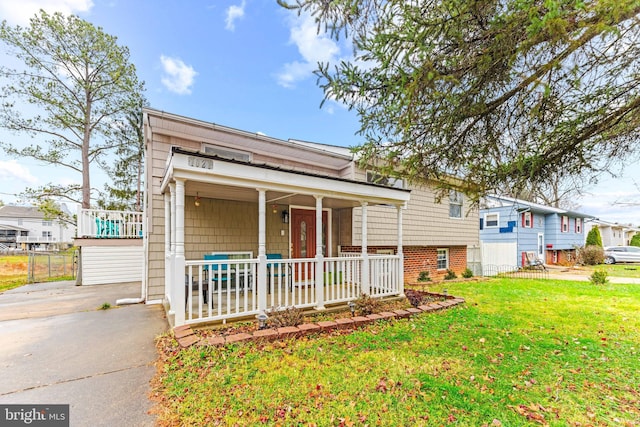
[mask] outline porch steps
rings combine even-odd
[[[356,316],[349,318],[340,318],[333,321],[321,321],[314,323],[303,324],[296,327],[286,327],[258,330],[251,333],[243,332],[226,336],[220,336],[200,338],[188,324],[174,328],[174,335],[181,348],[187,348],[193,345],[206,346],[223,346],[236,343],[262,341],[273,341],[299,337],[309,334],[315,334],[338,329],[343,330],[352,330],[366,324],[382,320],[399,319],[450,308],[464,303],[464,298],[455,297],[442,295],[446,300],[427,303],[416,308],[412,307],[405,310],[400,309],[362,316]]]

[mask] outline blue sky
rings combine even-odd
[[[318,61],[335,61],[352,55],[349,46],[338,44],[318,33],[311,19],[279,7],[275,0],[210,0],[206,1],[140,0],[0,0],[0,17],[12,24],[27,25],[29,18],[40,8],[53,12],[74,13],[118,38],[119,44],[128,47],[140,79],[146,83],[146,95],[151,107],[169,112],[282,139],[297,139],[344,146],[356,145],[362,140],[356,135],[359,125],[357,115],[334,102],[328,102],[320,109],[323,93],[317,85],[313,71]],[[578,210],[612,221],[640,224],[640,207],[621,207],[613,202],[625,200],[640,200],[639,190],[633,184],[640,181],[640,173],[634,165],[628,165],[626,176],[612,181],[608,179],[590,189],[590,194],[578,202],[582,207]],[[0,199],[9,203],[17,201],[13,195],[28,186],[42,185],[52,179],[62,183],[79,181],[80,177],[60,168],[51,169],[28,159],[13,160],[0,152]],[[95,175],[94,185],[102,185],[103,176]],[[12,136],[12,141],[19,143],[25,136]],[[11,60],[2,52],[0,58],[3,63]],[[0,132],[0,138],[5,139],[7,134]]]

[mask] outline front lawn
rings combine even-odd
[[[159,339],[162,361],[154,381],[159,425],[406,426],[454,425],[469,426],[571,425],[619,425],[636,426],[640,416],[640,373],[638,369],[640,335],[640,285],[609,285],[598,287],[582,282],[501,279],[482,282],[447,283],[448,293],[468,299],[463,306],[406,320],[379,323],[348,334],[337,333],[263,345],[245,344],[222,348],[194,347],[180,351],[171,337]]]
[[[607,272],[609,276],[614,277],[621,277],[640,278],[640,263],[617,263],[619,264],[607,265],[604,264],[596,266],[585,266],[584,269],[595,270],[603,270]]]

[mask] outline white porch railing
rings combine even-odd
[[[19,243],[56,243],[57,241],[58,240],[54,237],[46,236],[16,236],[16,242]]]
[[[143,238],[143,221],[142,212],[105,210],[85,209],[79,209],[77,217],[77,237],[105,238]]]
[[[364,260],[363,256],[323,258],[323,279],[318,281],[316,275],[318,261],[314,258],[290,259],[267,259],[266,278],[262,279],[257,277],[259,269],[259,259],[195,260],[185,260],[185,282],[178,286],[185,286],[185,304],[172,303],[171,311],[185,310],[185,324],[191,324],[224,320],[254,315],[269,309],[289,307],[310,308],[318,305],[318,291],[326,304],[333,304],[355,300],[360,296],[363,290],[368,288],[371,296],[378,297],[398,295],[403,292],[400,256],[395,255],[378,255],[368,257],[369,273],[369,286],[362,286],[362,272]],[[258,287],[266,287],[266,300],[261,308],[258,298]],[[170,301],[177,301],[175,287]]]

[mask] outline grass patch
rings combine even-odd
[[[636,314],[640,301],[640,286],[609,284],[596,287],[587,282],[547,281],[503,279],[483,282],[446,283],[449,293],[467,298],[465,306],[406,320],[380,322],[348,334],[339,333],[264,345],[250,344],[218,348],[194,347],[179,351],[173,338],[166,336],[158,341],[162,362],[154,381],[159,425],[446,425],[634,425],[640,417],[640,374],[637,368],[640,337],[640,320]]]
[[[619,264],[607,265],[604,264],[596,266],[588,266],[582,267],[586,269],[593,271],[603,270],[611,277],[619,277],[640,278],[640,264],[636,263],[617,263]]]
[[[51,265],[49,265],[48,260],[41,255],[37,260],[34,272],[36,282],[46,282],[68,280],[74,280],[75,276],[71,273],[72,265],[73,250],[68,250],[51,256]],[[0,255],[0,292],[22,286],[29,283],[29,256],[25,254]],[[52,277],[48,277],[50,273]]]

